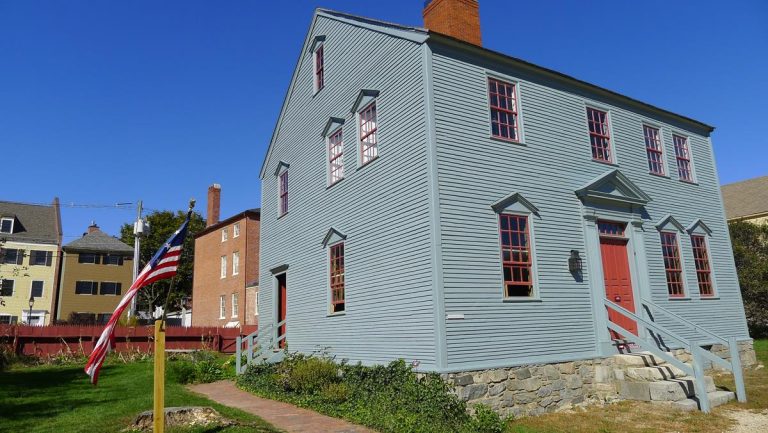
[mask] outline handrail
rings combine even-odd
[[[695,323],[676,314],[665,308],[644,299],[641,299],[641,304],[650,308],[655,309],[674,319],[679,322],[681,322],[696,331],[704,334],[714,339],[719,343],[725,346],[729,346],[728,340],[706,329]]]
[[[657,332],[666,334],[683,345],[688,345],[688,340],[681,336],[673,332],[666,329],[662,326],[652,321],[645,319],[607,299],[603,299],[605,306],[612,308],[627,317],[631,318],[649,328],[656,330]]]
[[[260,359],[269,350],[277,346],[279,342],[284,340],[286,335],[277,336],[276,331],[282,326],[286,324],[286,319],[276,324],[269,324],[262,327],[244,337],[238,336],[236,344],[236,374],[242,374],[248,366],[252,363],[254,359]],[[244,339],[246,344],[245,352],[246,358],[246,365],[242,365],[243,343]]]

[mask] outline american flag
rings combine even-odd
[[[84,370],[90,377],[91,383],[96,384],[102,364],[114,344],[114,329],[123,312],[129,305],[140,289],[154,282],[176,276],[183,243],[186,235],[191,214],[190,210],[185,221],[157,252],[139,274],[120,302],[106,325],[89,358]]]

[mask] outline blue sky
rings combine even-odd
[[[50,202],[55,195],[62,199],[65,244],[81,234],[92,219],[113,235],[122,223],[132,219],[135,211],[107,206],[143,199],[149,209],[181,209],[192,196],[204,211],[207,185],[221,183],[223,217],[260,205],[258,171],[315,6],[325,7],[406,24],[421,25],[422,1],[224,1],[0,1],[0,143],[4,186],[0,199],[29,202]],[[713,138],[721,181],[725,183],[768,174],[768,140],[764,131],[768,116],[768,2],[760,0],[730,1],[538,1],[480,0],[484,45],[716,126]]]

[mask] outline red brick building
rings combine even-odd
[[[219,222],[221,187],[217,183],[208,188],[207,228],[195,235],[194,277],[192,303],[192,326],[225,326],[232,327],[257,324],[258,318],[258,277],[259,255],[260,209],[249,209]]]

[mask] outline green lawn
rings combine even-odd
[[[135,415],[152,407],[152,392],[153,388],[152,363],[146,360],[134,363],[105,365],[101,372],[99,385],[93,388],[80,366],[18,368],[0,373],[0,432],[96,432],[101,433],[118,432],[128,426]],[[167,430],[171,433],[242,433],[246,432],[273,433],[279,432],[262,420],[239,410],[228,408],[191,393],[178,383],[168,383],[166,387],[166,406],[212,406],[226,417],[238,421],[240,425],[226,428]]]

